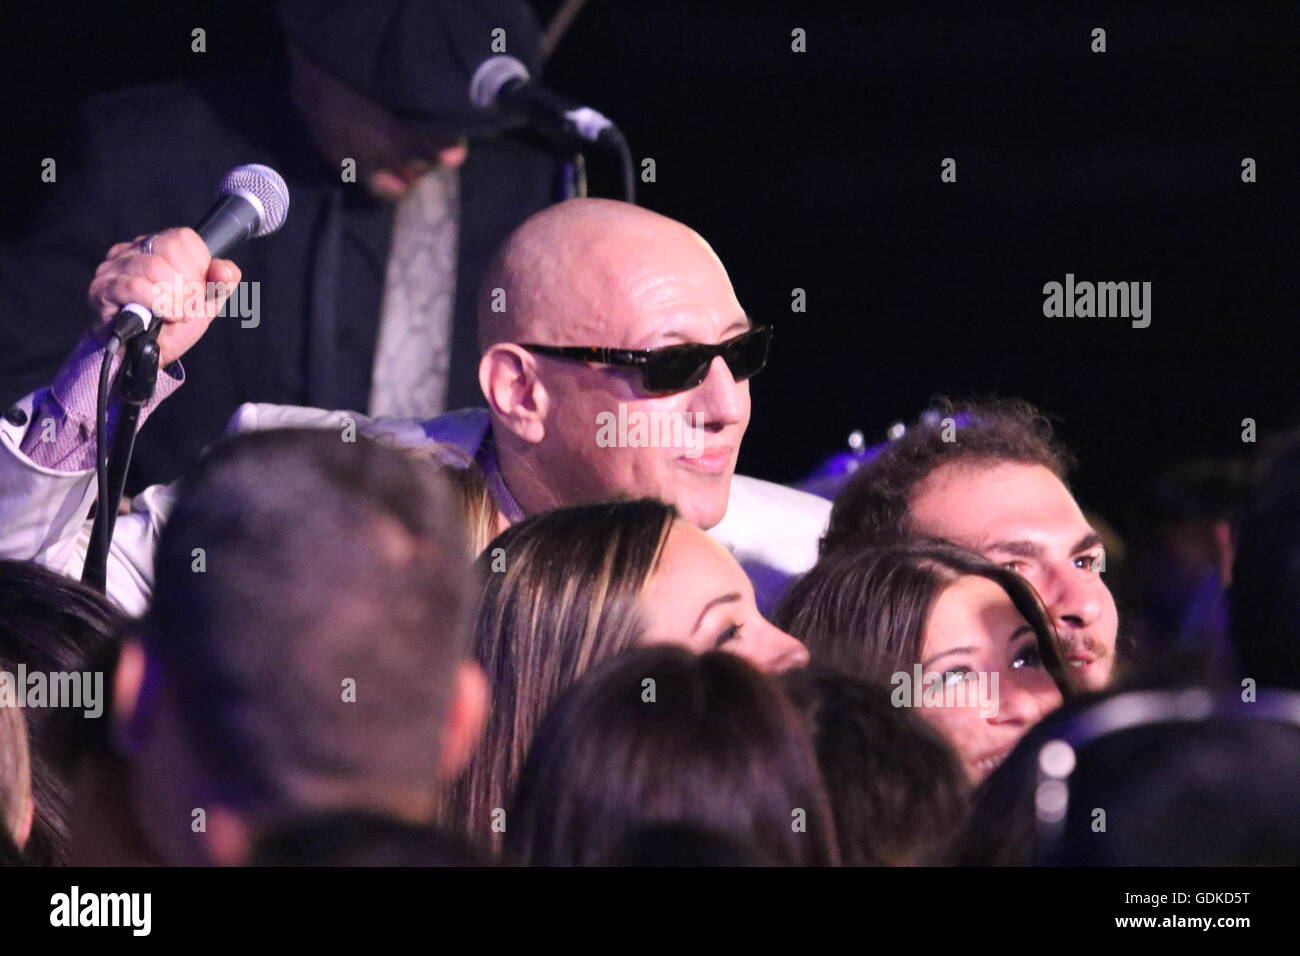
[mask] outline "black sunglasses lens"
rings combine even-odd
[[[755,375],[765,367],[769,351],[771,336],[769,327],[763,327],[744,334],[734,339],[728,344],[723,357],[735,380],[743,381]]]
[[[735,381],[743,381],[758,373],[765,366],[770,343],[770,327],[763,327],[735,337],[722,348],[704,345],[689,345],[672,347],[650,357],[643,367],[643,384],[647,391],[659,394],[670,394],[691,389],[703,382],[715,356],[721,354]]]
[[[696,386],[706,377],[712,356],[707,351],[707,347],[684,346],[652,356],[643,368],[643,383],[647,391],[660,394],[669,394],[687,390]]]

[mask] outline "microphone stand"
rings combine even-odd
[[[163,322],[157,319],[146,332],[129,340],[126,346],[119,377],[121,408],[110,452],[106,460],[102,448],[97,456],[97,474],[101,491],[107,489],[99,500],[82,577],[83,582],[105,593],[107,557],[133,451],[141,407],[153,395],[159,366],[157,338]],[[97,414],[100,436],[106,432],[108,407],[105,394],[101,393]]]

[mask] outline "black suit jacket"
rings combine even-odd
[[[0,384],[4,405],[48,382],[87,324],[86,287],[110,244],[177,225],[195,225],[214,201],[217,184],[232,166],[264,162],[284,175],[292,197],[287,222],[278,233],[249,243],[233,253],[247,283],[259,282],[259,325],[235,316],[220,317],[182,360],[188,382],[159,408],[139,437],[129,489],[177,477],[217,435],[240,402],[254,401],[364,410],[368,399],[393,213],[392,205],[371,201],[360,182],[348,184],[318,153],[288,95],[286,68],[277,62],[235,75],[215,74],[190,82],[135,88],[93,98],[85,105],[75,138],[56,158],[58,172],[32,236],[0,257]],[[448,409],[483,404],[477,381],[474,304],[476,285],[489,257],[517,224],[556,198],[557,159],[536,145],[505,137],[473,141],[461,173],[461,212]]]

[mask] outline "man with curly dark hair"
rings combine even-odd
[[[1112,682],[1119,617],[1113,597],[1101,577],[1106,559],[1101,535],[1088,521],[1065,482],[1073,459],[1054,437],[1051,423],[1037,408],[1023,401],[947,402],[923,417],[855,473],[837,498],[821,548],[823,556],[843,547],[881,545],[912,535],[941,538],[974,550],[1023,574],[1037,590],[1062,641],[1071,675],[1081,689],[1100,689]]]

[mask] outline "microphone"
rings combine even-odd
[[[260,164],[248,164],[231,169],[222,180],[217,201],[195,229],[215,259],[220,258],[247,239],[261,237],[276,232],[285,222],[289,206],[289,192],[283,179],[273,168]],[[150,309],[137,303],[130,303],[122,308],[114,319],[108,347],[110,354],[116,354],[127,341],[147,331],[153,323],[154,317]]]
[[[470,99],[475,106],[482,109],[495,108],[506,113],[521,116],[537,127],[580,141],[616,145],[622,137],[616,126],[607,118],[591,108],[572,103],[544,87],[532,82],[526,66],[515,57],[502,54],[484,60],[475,71],[470,84]]]

